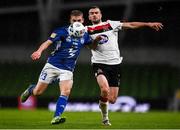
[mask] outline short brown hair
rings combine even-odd
[[[70,14],[70,16],[83,16],[83,12],[79,10],[72,10]]]
[[[92,6],[88,9],[90,10],[93,9],[97,9],[95,8],[99,9],[100,13],[101,11],[101,10],[99,6]]]

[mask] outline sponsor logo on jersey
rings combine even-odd
[[[99,44],[103,44],[108,42],[109,39],[107,35],[103,34],[102,35],[98,35],[102,38],[99,42]]]
[[[74,43],[75,42],[79,42],[79,38],[73,38]]]
[[[73,38],[75,39],[72,39],[74,45],[78,45],[78,43],[84,44],[85,40],[84,42],[84,38],[79,38],[81,39],[77,38]]]
[[[76,42],[72,42],[72,44],[77,46],[79,44]]]
[[[79,42],[82,44],[84,44],[85,41],[84,38],[79,38],[81,39],[77,38],[73,38],[72,40],[71,36],[69,36],[66,38],[66,42],[72,42],[72,44],[77,46]]]

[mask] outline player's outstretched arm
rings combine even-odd
[[[163,24],[159,22],[123,22],[122,28],[125,29],[135,29],[144,27],[148,27],[153,29],[157,31],[161,30],[162,28],[163,30]]]
[[[43,42],[38,49],[39,50],[35,50],[37,51],[33,52],[31,56],[32,60],[38,60],[41,56],[42,52],[49,47],[50,44],[52,44],[52,41],[50,40],[46,40],[48,41]]]

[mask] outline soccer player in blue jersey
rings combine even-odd
[[[71,32],[72,26],[74,26],[75,22],[80,25],[76,25],[77,27],[81,25],[80,24],[84,22],[83,15],[82,11],[77,10],[73,10],[70,15],[70,21],[71,25],[66,27],[63,27],[59,28],[52,32],[50,36],[47,41],[43,42],[40,46],[31,56],[32,60],[38,60],[41,56],[42,52],[47,49],[50,45],[54,45],[55,49],[51,54],[48,59],[47,62],[41,72],[37,85],[30,85],[21,95],[21,102],[25,102],[31,94],[35,96],[40,95],[45,91],[48,86],[48,84],[52,82],[55,79],[59,79],[59,81],[60,95],[57,101],[56,110],[54,116],[54,117],[51,122],[51,124],[57,124],[65,122],[65,118],[61,117],[62,113],[63,113],[67,103],[71,90],[73,83],[73,73],[78,56],[79,56],[80,50],[83,46],[86,46],[92,49],[96,48],[98,41],[98,37],[96,40],[92,40],[88,34],[84,31],[85,32],[82,31],[78,34],[74,34]]]

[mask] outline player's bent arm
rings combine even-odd
[[[92,42],[91,44],[85,46],[89,49],[91,49],[95,50],[96,49],[98,44],[102,38],[101,36],[97,36]]]
[[[95,50],[98,44],[99,43],[95,40],[93,40],[91,44],[85,46],[86,48]]]
[[[32,53],[31,58],[34,60],[36,60],[40,58],[43,51],[47,49],[49,46],[50,44],[51,46],[52,42],[51,40],[46,40],[48,41],[43,42],[38,49],[37,51],[36,49],[36,51]]]
[[[92,43],[88,45],[85,45],[86,48],[95,50],[97,46],[98,45],[96,45]]]
[[[144,27],[148,27],[156,30],[157,31],[158,31],[163,28],[163,27],[162,23],[158,22],[123,22],[122,27],[124,29],[135,29]]]

